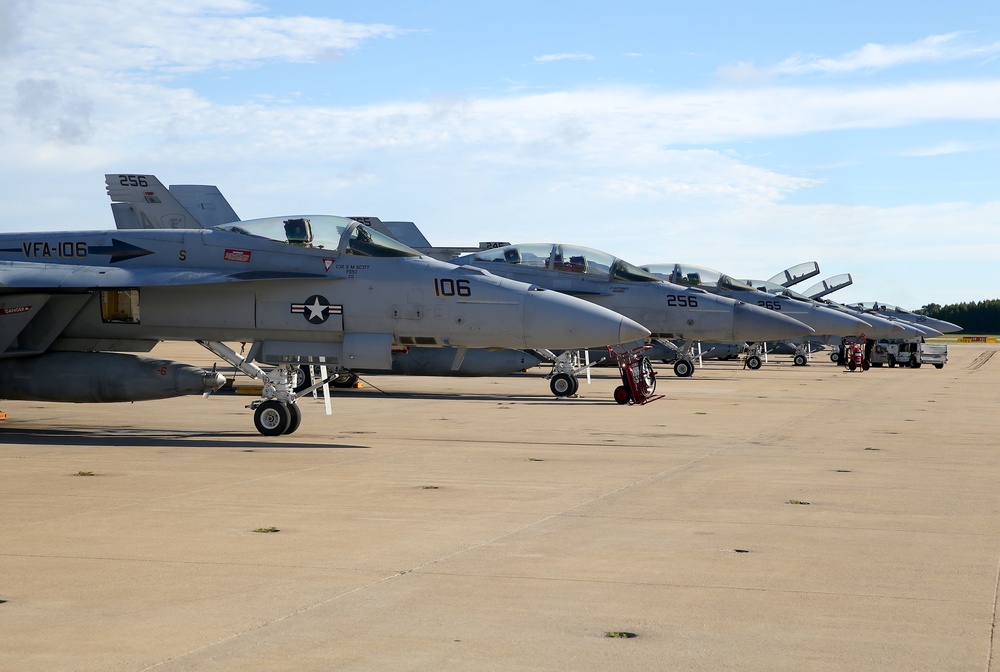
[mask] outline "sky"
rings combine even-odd
[[[818,261],[824,278],[850,272],[855,284],[830,296],[843,302],[876,300],[908,307],[1000,298],[1000,9],[996,2],[707,2],[629,1],[483,2],[476,0],[338,2],[207,0],[123,2],[51,0],[0,0],[0,232],[107,229],[114,226],[104,185],[104,173],[154,174],[165,184],[217,184],[242,219],[289,214],[331,214],[414,221],[434,245],[473,246],[481,241],[560,242],[597,248],[637,264],[679,262],[712,267],[739,278],[766,279],[799,262]]]

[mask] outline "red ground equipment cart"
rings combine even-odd
[[[845,347],[845,365],[851,371],[867,371],[870,367],[870,362],[865,356],[866,338],[862,333],[856,341],[847,343]]]
[[[642,345],[636,348],[628,349],[624,346],[607,346],[611,356],[617,362],[623,384],[617,387],[614,392],[614,399],[619,404],[637,404],[641,405],[662,398],[663,394],[654,396],[656,384],[656,374],[648,358],[642,353],[652,347],[648,345]]]

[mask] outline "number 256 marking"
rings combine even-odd
[[[146,176],[142,175],[119,175],[120,186],[145,187],[149,186]]]
[[[692,296],[688,297],[684,296],[672,295],[667,295],[667,305],[673,307],[697,307],[698,303],[696,297]]]

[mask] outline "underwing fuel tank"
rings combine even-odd
[[[226,382],[221,374],[210,372],[198,367],[174,361],[121,353],[91,352],[51,352],[37,356],[5,359],[0,366],[0,399],[58,402],[91,403],[125,402],[168,398],[216,390]]]

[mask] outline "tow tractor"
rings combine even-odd
[[[607,346],[610,356],[617,362],[623,384],[617,387],[614,392],[614,399],[619,404],[637,404],[642,405],[661,398],[665,395],[654,395],[656,384],[656,374],[649,359],[642,353],[652,347],[648,345],[643,345],[630,349],[619,345],[617,346]]]

